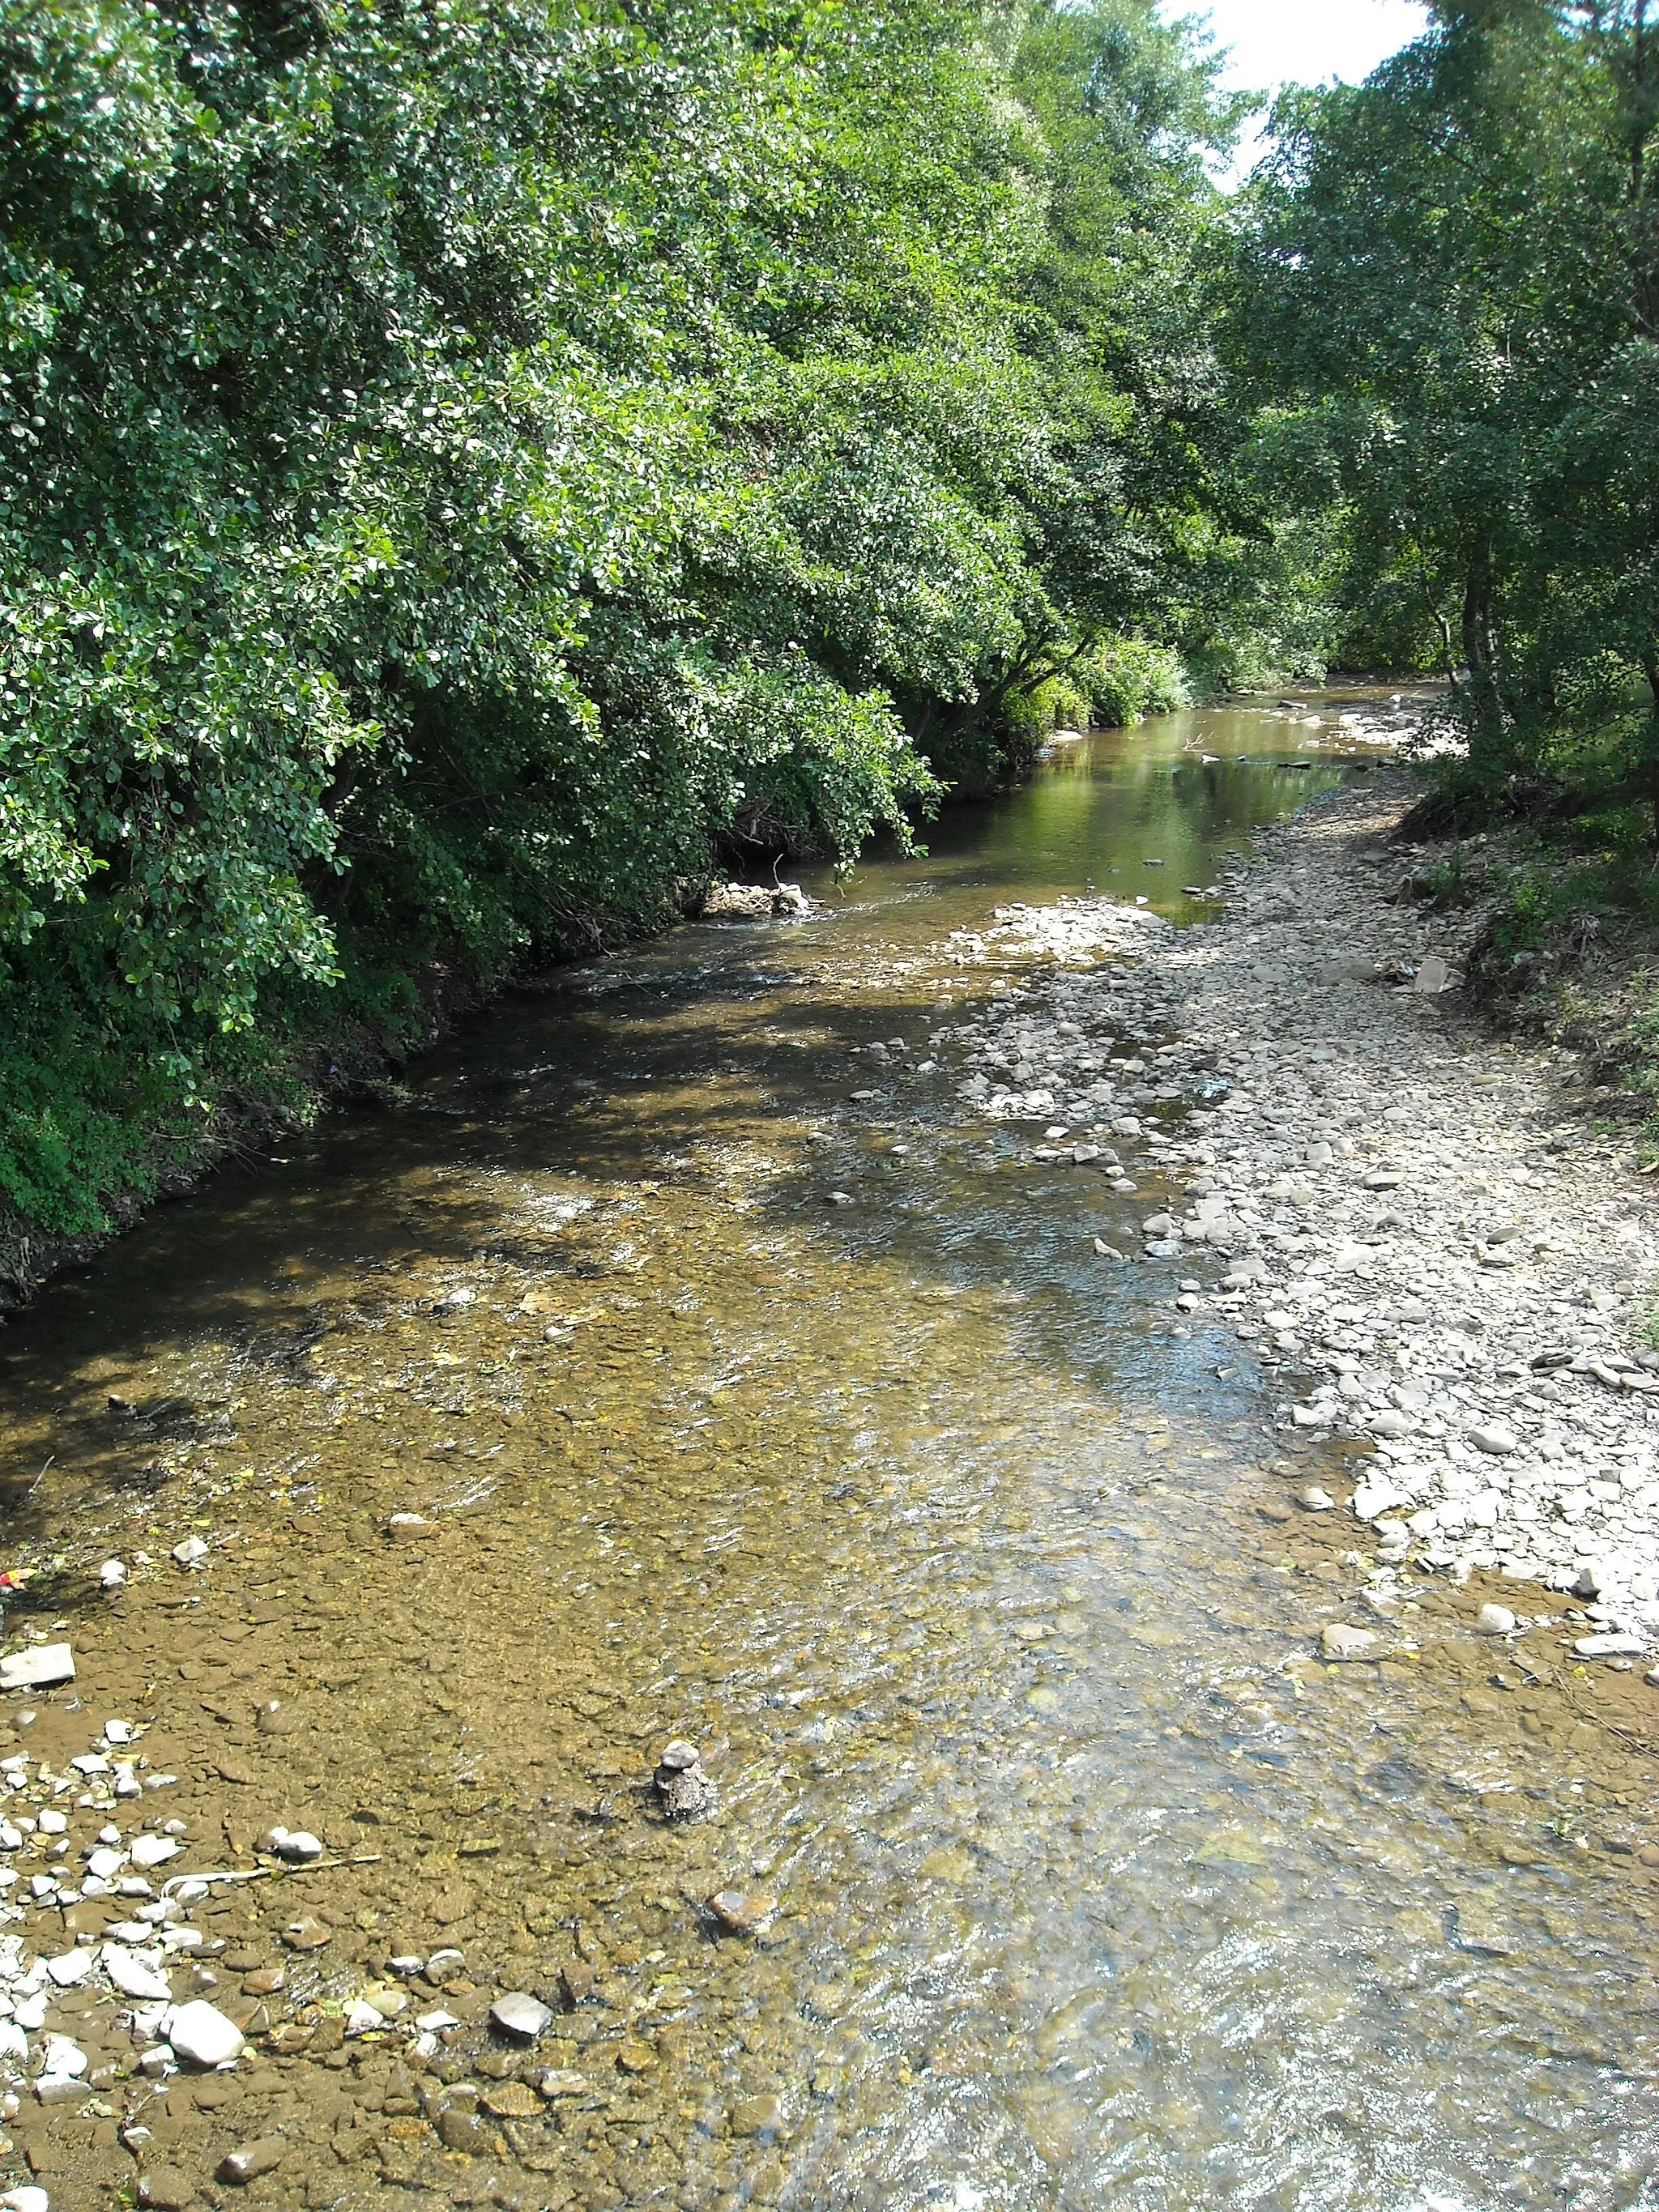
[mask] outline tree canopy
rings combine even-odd
[[[1659,672],[1659,20],[1650,0],[1483,0],[1437,8],[1436,26],[1360,87],[1290,94],[1275,115],[1276,150],[1248,198],[1232,362],[1265,408],[1261,433],[1280,469],[1280,495],[1340,512],[1347,559],[1345,614],[1367,650],[1406,658],[1425,649],[1453,681],[1481,769],[1536,776],[1566,732],[1605,726],[1616,702]],[[1652,751],[1651,716],[1626,723],[1637,750]]]
[[[1548,792],[1577,768],[1659,792],[1659,0],[1446,0],[1429,31],[1362,85],[1285,94],[1263,167],[1234,196],[1212,180],[1241,119],[1203,33],[1127,0],[37,0],[0,2],[0,1212],[51,1232],[94,1227],[239,1097],[303,1097],[311,1059],[415,1039],[433,977],[459,989],[672,917],[722,864],[801,852],[848,864],[873,834],[910,842],[950,793],[990,789],[1058,719],[1130,719],[1201,690],[1352,664],[1443,671],[1488,793]]]
[[[94,1225],[111,1192],[154,1172],[156,1131],[188,1144],[192,1114],[294,1068],[295,1041],[363,1020],[395,1034],[431,963],[486,983],[522,961],[661,921],[726,851],[817,850],[848,861],[877,828],[906,840],[948,787],[985,787],[1057,711],[1133,713],[1179,690],[1180,660],[1236,672],[1283,623],[1243,552],[1267,527],[1231,483],[1238,410],[1215,343],[1230,243],[1205,158],[1235,121],[1200,45],[1125,0],[0,0],[0,1203],[52,1230]]]

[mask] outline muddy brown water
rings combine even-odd
[[[1322,1621],[1352,1617],[1368,1561],[1348,1516],[1285,1518],[1296,1488],[1342,1473],[1326,1448],[1279,1437],[1247,1345],[1171,1310],[1172,1269],[1101,1270],[1091,1237],[1127,1232],[1149,1204],[1031,1154],[1034,1132],[963,1119],[951,1073],[872,1073],[851,1045],[926,1034],[1003,971],[957,964],[946,938],[1006,901],[1115,889],[1179,911],[1254,827],[1363,766],[1267,716],[1188,716],[1072,746],[1010,801],[946,823],[928,859],[870,865],[802,927],[693,928],[510,1000],[422,1068],[406,1110],[348,1116],[167,1208],[0,1334],[12,1559],[40,1571],[8,1628],[73,1636],[75,1688],[0,1705],[0,1747],[66,1759],[108,1712],[149,1723],[143,1746],[201,1866],[237,1864],[270,1820],[319,1832],[329,1864],[232,1891],[201,1911],[208,1971],[253,2039],[234,2077],[149,2085],[111,2007],[76,2012],[98,2092],[84,2106],[23,2107],[8,2140],[61,2207],[112,2203],[164,2166],[191,2203],[222,2200],[217,2160],[254,2137],[287,2146],[242,2200],[311,2207],[604,2206],[1434,2212],[1659,2203],[1650,1692],[1636,1674],[1572,1668],[1553,1631],[1498,1655],[1468,1633],[1481,1592],[1422,1581],[1413,1654],[1381,1667],[1323,1668],[1312,1656]],[[430,2058],[410,2056],[404,2031],[343,2040],[343,2005],[447,1947],[410,2005],[458,2017]],[[647,1788],[656,1749],[691,1736],[719,1792],[709,1819],[666,1825]],[[557,2016],[533,2055],[492,2039],[483,2014],[501,1989],[544,1992]],[[722,1933],[704,1900],[730,1888],[776,1905],[757,1935]],[[44,1950],[103,1923],[92,1902],[26,1932]],[[112,1601],[88,1570],[151,1554]],[[167,1557],[194,1530],[214,1547],[194,1577]],[[439,1522],[434,1538],[388,1539],[395,1511]],[[296,1952],[283,1933],[306,1917],[329,1940]]]

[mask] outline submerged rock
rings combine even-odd
[[[280,2136],[272,2136],[258,2138],[225,2154],[216,2172],[220,2181],[241,2186],[276,2169],[286,2155],[287,2145]]]
[[[1346,1662],[1366,1658],[1373,1653],[1380,1639],[1376,1632],[1346,1624],[1328,1624],[1321,1632],[1321,1654],[1328,1661]]]
[[[726,1889],[715,1893],[708,1899],[708,1910],[721,1928],[729,1933],[746,1936],[760,1932],[777,1914],[778,1900],[764,1893]]]
[[[508,2080],[484,2089],[480,2100],[483,2109],[493,2117],[521,2121],[538,2118],[543,2111],[543,2100],[529,2084],[516,2079]]]

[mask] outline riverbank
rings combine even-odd
[[[1328,800],[1262,836],[1214,927],[1182,933],[1143,911],[1090,902],[1006,916],[983,950],[1049,950],[1065,962],[1128,952],[1134,964],[1085,978],[1060,969],[1013,1006],[956,1035],[964,1102],[996,1119],[1048,1114],[1049,1145],[1133,1145],[1146,1205],[1135,1260],[1165,1271],[1185,1328],[1226,1330],[1276,1383],[1287,1453],[1304,1437],[1346,1436],[1370,1450],[1350,1498],[1341,1498],[1401,1572],[1407,1559],[1461,1577],[1482,1568],[1590,1600],[1588,1633],[1625,1637],[1632,1656],[1659,1623],[1659,1358],[1644,1341],[1659,1220],[1628,1135],[1601,1127],[1575,1054],[1488,1033],[1460,986],[1482,916],[1419,911],[1399,896],[1411,865],[1389,841],[1419,787],[1394,775]],[[1137,1041],[1110,1061],[1120,1079],[1099,1087],[1104,1030]],[[1165,1136],[1136,1117],[1193,1106]],[[997,1081],[1010,1029],[1018,1030],[1021,1065]]]

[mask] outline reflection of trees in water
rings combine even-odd
[[[854,872],[852,896],[882,902],[924,893],[912,916],[918,933],[932,934],[982,920],[984,904],[1006,896],[1036,902],[1091,889],[1127,897],[1143,893],[1158,906],[1181,908],[1182,884],[1210,882],[1223,851],[1348,777],[1349,769],[1328,756],[1300,772],[1287,769],[1297,732],[1254,714],[1213,709],[1154,719],[1130,731],[1100,732],[1061,747],[1023,786],[994,803],[949,808],[924,831],[927,857],[904,860],[883,840]],[[842,896],[825,873],[808,870],[804,878],[817,894],[834,900]],[[1148,857],[1164,861],[1160,868],[1145,868]]]
[[[1299,771],[1266,759],[1200,761],[1191,748],[1205,743],[1239,752],[1262,741],[1261,726],[1244,717],[1178,717],[1134,732],[1104,733],[1058,751],[1019,792],[971,825],[960,845],[951,836],[948,818],[934,849],[947,841],[963,857],[970,851],[993,863],[1038,850],[1098,878],[1104,869],[1139,872],[1149,856],[1181,872],[1211,869],[1215,845],[1272,822],[1348,778],[1343,763],[1327,759]],[[1178,884],[1151,880],[1144,887],[1157,900],[1178,895]]]

